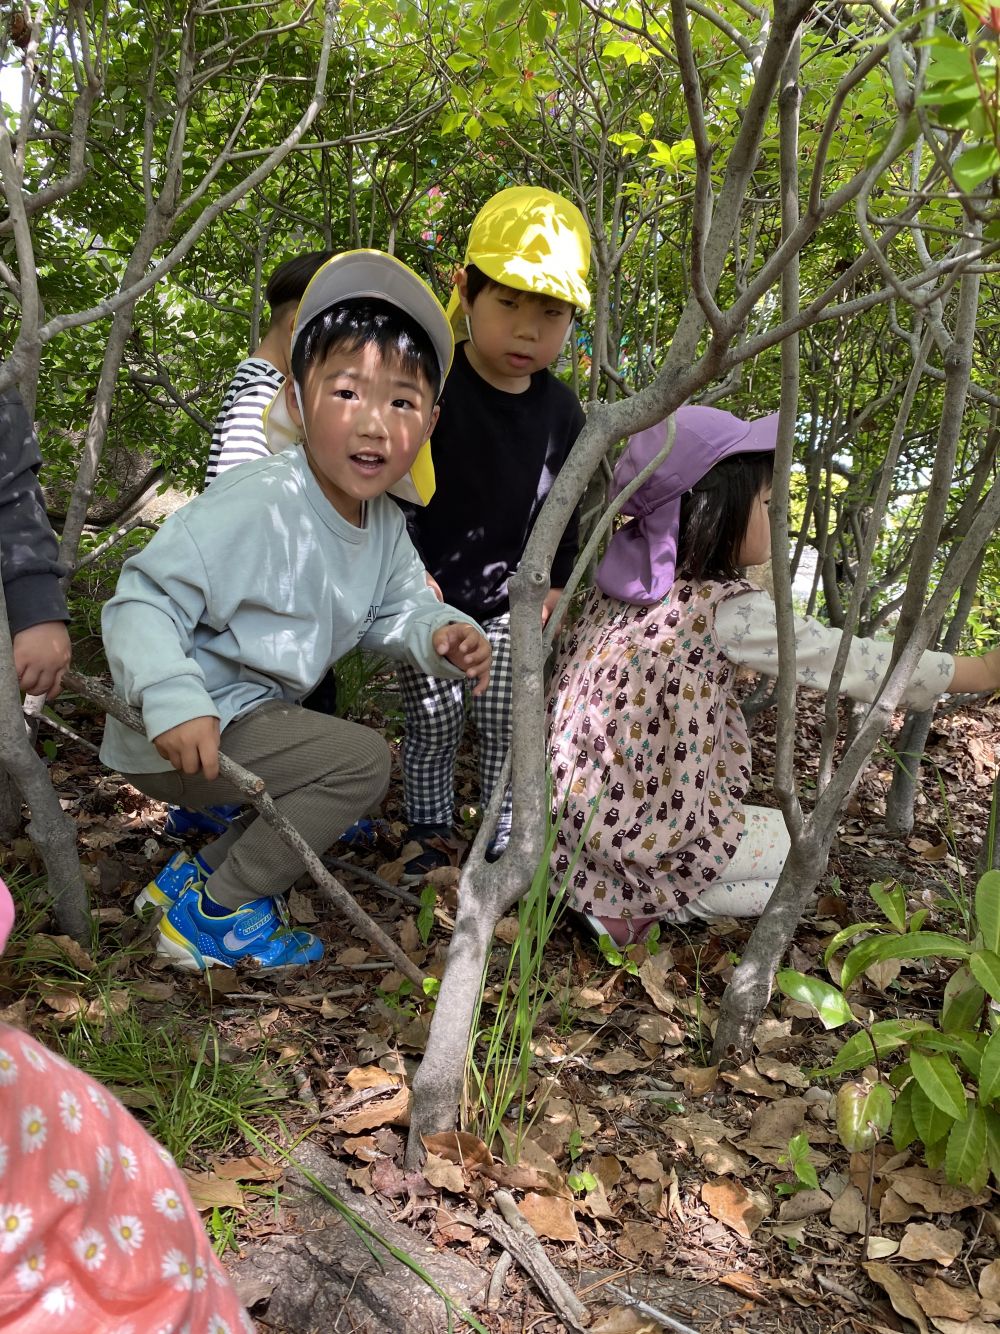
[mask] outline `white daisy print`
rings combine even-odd
[[[83,1110],[77,1097],[71,1090],[66,1090],[61,1093],[59,1101],[60,1117],[67,1131],[74,1133],[78,1133],[82,1127],[83,1121]]]
[[[192,1287],[192,1265],[185,1255],[179,1250],[171,1247],[164,1255],[161,1263],[162,1275],[165,1280],[173,1280],[173,1286],[180,1291],[189,1291]]]
[[[102,1186],[107,1185],[113,1173],[115,1164],[115,1157],[110,1147],[106,1145],[99,1145],[97,1151],[97,1163],[99,1179]]]
[[[21,1053],[25,1060],[37,1071],[44,1071],[47,1067],[47,1063],[41,1053],[35,1046],[24,1044],[21,1048]]]
[[[126,1179],[130,1181],[137,1177],[139,1168],[137,1156],[133,1149],[126,1145],[118,1143],[118,1162]]]
[[[24,1291],[30,1291],[39,1286],[44,1280],[45,1256],[44,1248],[40,1245],[36,1245],[25,1256],[15,1269],[15,1277],[18,1287]]]
[[[26,1239],[32,1227],[32,1210],[26,1206],[19,1203],[13,1204],[0,1204],[0,1253],[10,1253],[17,1249]]]
[[[86,1177],[81,1172],[70,1169],[66,1169],[52,1174],[49,1182],[50,1188],[57,1197],[68,1203],[79,1203],[86,1199],[89,1193],[89,1184]]]
[[[21,1134],[22,1150],[27,1154],[42,1148],[47,1136],[46,1116],[38,1105],[28,1105],[21,1112]]]
[[[99,1269],[103,1263],[106,1255],[107,1245],[104,1236],[94,1228],[88,1228],[83,1230],[73,1243],[73,1248],[78,1260],[88,1270],[93,1271]]]
[[[180,1221],[184,1216],[184,1208],[183,1203],[176,1191],[170,1188],[164,1188],[155,1192],[152,1199],[153,1207],[163,1216],[174,1221]]]
[[[65,1314],[75,1306],[75,1301],[70,1283],[66,1281],[52,1286],[43,1293],[41,1300],[41,1305],[46,1312],[59,1315]]]
[[[157,1143],[156,1150],[158,1155],[163,1162],[169,1167],[176,1167],[175,1160],[168,1150]]]
[[[8,1085],[14,1083],[18,1076],[17,1065],[15,1060],[8,1050],[0,1048],[0,1085]]]
[[[144,1230],[142,1222],[134,1216],[129,1215],[113,1216],[109,1221],[112,1238],[121,1249],[126,1253],[139,1250],[143,1242]]]
[[[95,1107],[106,1117],[110,1115],[110,1111],[108,1102],[104,1095],[98,1088],[88,1085],[87,1091],[90,1098]]]
[[[208,1272],[202,1262],[196,1258],[192,1267],[192,1280],[194,1291],[201,1291],[205,1288],[208,1276]]]
[[[209,1334],[232,1334],[231,1328],[227,1322],[219,1316],[215,1315],[211,1319],[207,1328]]]

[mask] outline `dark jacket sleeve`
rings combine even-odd
[[[42,493],[36,475],[41,463],[39,448],[32,424],[17,391],[0,391],[0,573],[12,635],[42,622],[69,620],[65,599],[59,583],[65,568],[58,562],[57,540],[46,515]]]
[[[578,504],[570,517],[554,556],[550,578],[552,588],[560,588],[564,587],[572,571],[578,553],[580,508]],[[576,409],[567,432],[566,446],[562,462],[568,457],[586,421],[582,408],[574,395],[573,402]]]

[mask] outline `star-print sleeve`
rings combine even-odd
[[[172,1159],[105,1088],[21,1031],[0,1022],[0,1330],[28,1334],[80,1334],[81,1330],[110,1334],[253,1334],[254,1327],[215,1255],[178,1170]]]
[[[774,601],[763,591],[755,591],[729,599],[720,606],[716,615],[716,633],[724,653],[735,663],[772,676],[777,675],[778,649]],[[821,690],[828,688],[842,633],[808,617],[794,617],[796,652],[796,677],[799,685]],[[843,674],[842,693],[864,702],[872,702],[890,664],[892,644],[869,638],[853,638]],[[904,694],[902,703],[918,709],[929,709],[940,695],[946,692],[954,674],[954,658],[948,653],[927,651],[922,656]]]

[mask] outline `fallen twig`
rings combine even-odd
[[[657,1308],[631,1295],[624,1289],[613,1283],[606,1284],[605,1290],[623,1303],[659,1322],[678,1334],[699,1334],[693,1328],[680,1322]]]
[[[508,1251],[527,1272],[543,1295],[568,1328],[576,1334],[583,1334],[590,1321],[590,1313],[549,1260],[536,1234],[518,1209],[511,1193],[498,1189],[494,1194],[494,1200],[503,1217],[488,1212],[479,1218],[478,1226]]]
[[[220,751],[219,756],[219,775],[238,790],[302,861],[322,894],[339,909],[351,927],[386,956],[399,971],[422,990],[424,975],[393,940],[361,909],[352,896],[324,866],[320,858],[284,816],[278,811],[261,778],[236,763]],[[67,685],[137,732],[144,732],[139,714],[121,701],[112,691],[96,680],[70,672],[63,678]]]
[[[347,859],[332,857],[323,857],[323,864],[331,869],[347,872],[366,883],[371,885],[380,892],[396,899],[411,907],[419,910],[422,906],[419,898],[405,890],[392,885],[373,872],[359,866]]]

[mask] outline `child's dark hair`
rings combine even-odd
[[[465,266],[466,286],[466,298],[472,306],[483,291],[493,288],[503,288],[508,286],[491,278],[487,275],[474,264],[470,263]],[[524,295],[542,301],[553,299],[548,297],[543,293],[524,292]],[[575,317],[576,308],[571,306],[572,312]]]
[[[297,305],[310,281],[321,266],[335,255],[335,251],[315,251],[292,257],[279,264],[269,276],[265,289],[265,297],[272,312],[292,303]]]
[[[687,578],[731,579],[738,575],[737,558],[750,521],[753,504],[762,489],[770,483],[773,474],[774,454],[771,450],[732,455],[720,461],[681,498],[677,571]]]
[[[296,338],[291,357],[291,368],[295,380],[301,385],[307,367],[326,358],[337,347],[354,353],[370,345],[376,347],[383,360],[391,358],[397,361],[407,373],[422,376],[430,384],[435,400],[441,391],[440,369],[432,343],[423,328],[413,319],[392,303],[372,298],[354,298],[337,304],[314,318]]]

